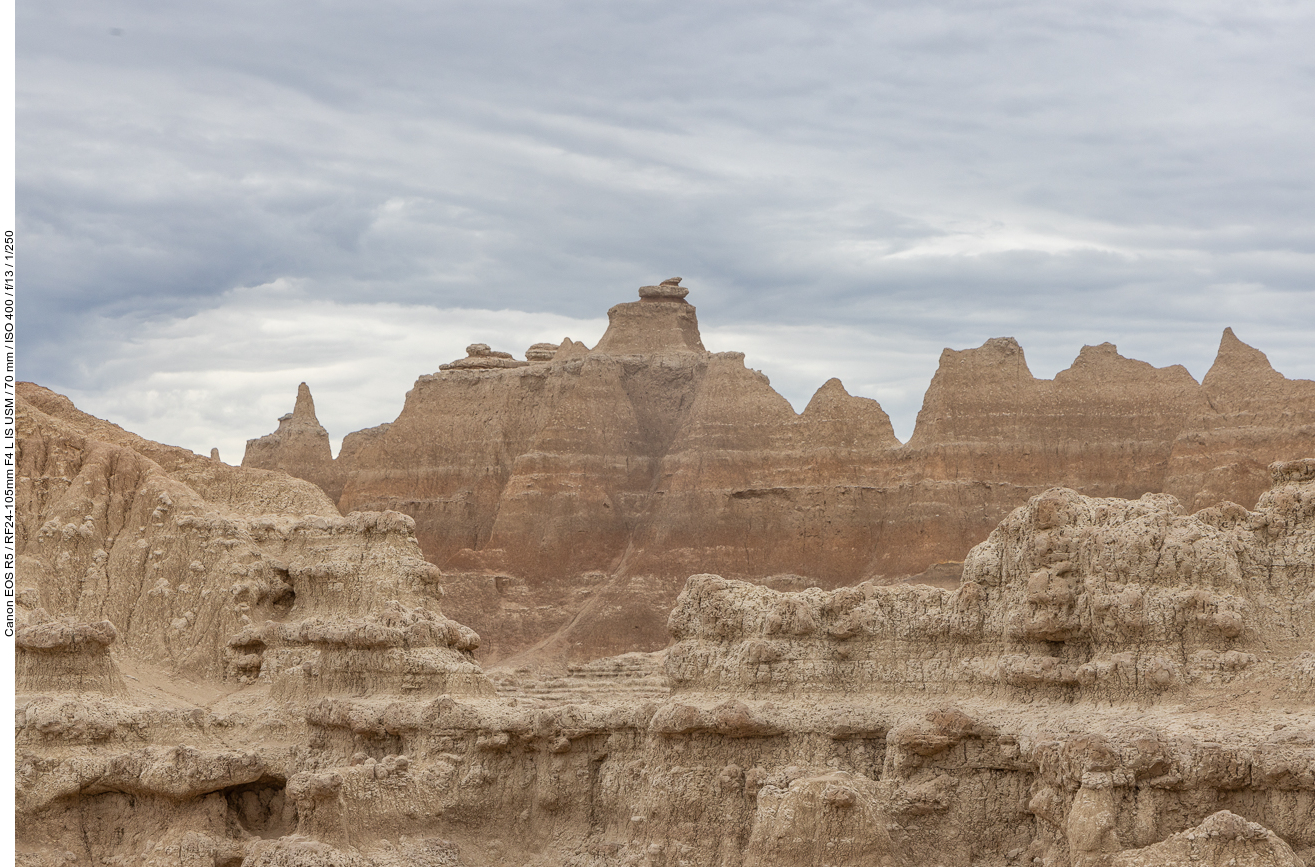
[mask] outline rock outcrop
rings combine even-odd
[[[1186,690],[1192,684],[1230,683],[1254,669],[1279,678],[1285,690],[1309,698],[1309,636],[1315,627],[1315,459],[1273,465],[1274,483],[1253,513],[1231,503],[1187,516],[1169,495],[1146,495],[1135,501],[1089,498],[1063,488],[1049,490],[1014,512],[970,554],[957,590],[867,583],[830,592],[814,589],[788,594],[711,575],[691,576],[670,615],[669,629],[676,641],[665,661],[674,685],[714,692],[841,693],[858,689],[910,689],[926,693],[1030,695],[1045,689],[1068,700],[1141,698]],[[937,647],[930,658],[919,648]]]
[[[1315,458],[1277,463],[1254,510],[1227,503],[1190,514],[1164,493],[1124,500],[1051,487],[1016,509],[967,557],[956,589],[867,583],[828,590],[780,575],[768,586],[706,574],[688,579],[669,617],[671,647],[551,672],[506,668],[486,676],[471,656],[477,636],[437,610],[439,572],[420,558],[411,520],[398,512],[338,514],[315,487],[277,472],[236,468],[143,440],[77,411],[58,395],[24,384],[19,405],[19,675],[16,790],[18,863],[32,867],[144,864],[396,867],[820,867],[824,865],[1109,867],[1198,863],[1298,867],[1315,859]],[[847,418],[820,401],[817,417],[843,449]]]
[[[440,365],[440,370],[478,370],[501,369],[523,367],[531,362],[514,360],[511,353],[493,350],[486,344],[473,344],[467,347],[467,356],[449,363]],[[541,355],[541,351],[535,354]]]
[[[303,382],[299,386],[293,411],[279,418],[279,425],[276,431],[261,438],[248,441],[241,466],[261,469],[282,470],[316,484],[336,503],[342,492],[341,473],[334,463],[328,433],[318,421],[309,387]],[[218,460],[217,449],[212,451],[212,459]]]
[[[411,518],[397,512],[341,514],[318,487],[278,472],[230,467],[179,449],[152,443],[78,411],[66,398],[25,382],[18,389],[18,507],[24,517],[17,538],[20,681],[40,686],[67,681],[75,671],[114,684],[109,649],[121,648],[140,660],[197,676],[241,683],[259,679],[285,690],[314,692],[321,682],[363,693],[411,690],[449,692],[489,689],[471,660],[476,634],[444,618],[437,608],[439,570],[421,558]],[[405,668],[405,683],[388,673]],[[313,414],[308,395],[299,408]]]
[[[1289,380],[1273,369],[1264,353],[1240,341],[1229,328],[1223,334],[1216,360],[1201,383],[1210,407],[1187,423],[1175,439],[1165,489],[1193,508],[1201,508],[1227,499],[1249,506],[1267,488],[1269,462],[1315,453],[1315,380]]]
[[[81,622],[69,617],[57,620],[51,618],[38,608],[15,631],[16,669],[16,685],[19,692],[41,691],[86,692],[123,692],[124,682],[109,653],[109,647],[117,639],[117,630],[109,620]]]
[[[343,511],[392,509],[412,516],[424,556],[446,571],[450,610],[485,636],[484,659],[508,658],[529,648],[578,660],[663,646],[662,622],[686,575],[708,570],[735,579],[795,581],[830,589],[864,580],[954,582],[964,556],[1012,509],[1056,484],[1089,496],[1131,498],[1167,491],[1195,510],[1229,499],[1250,508],[1265,488],[1269,463],[1315,452],[1315,383],[1287,379],[1227,330],[1215,365],[1200,385],[1180,365],[1161,369],[1121,356],[1112,344],[1084,347],[1072,366],[1049,381],[1032,377],[1019,344],[1007,337],[943,355],[909,443],[901,445],[877,402],[849,395],[838,380],[827,381],[799,414],[737,353],[707,353],[686,290],[676,278],[640,290],[640,300],[611,308],[607,332],[591,351],[575,341],[529,347],[524,362],[474,343],[466,357],[418,379],[396,421],[346,436],[339,459],[327,463],[327,436],[301,408],[271,436],[251,441],[244,465],[283,469],[323,486]]]
[[[1298,867],[1304,863],[1282,839],[1264,827],[1226,810],[1220,810],[1194,828],[1174,835],[1165,841],[1136,850],[1119,853],[1109,860],[1110,867],[1189,867],[1193,865],[1231,865],[1235,867]]]

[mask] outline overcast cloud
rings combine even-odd
[[[1259,348],[1289,377],[1315,378],[1315,58],[1315,12],[1308,3],[1222,2],[771,3],[761,2],[203,3],[23,0],[18,5],[18,184],[22,376],[69,394],[84,408],[154,438],[240,460],[242,440],[271,431],[304,378],[333,437],[394,418],[409,385],[478,340],[519,354],[534,341],[600,337],[607,308],[661,278],[683,275],[712,349],[741,349],[799,409],[830,375],[883,404],[906,439],[941,347],[968,348],[996,336],[1016,336],[1039,377],[1066,367],[1084,343],[1115,342],[1125,355],[1205,375],[1225,325]]]

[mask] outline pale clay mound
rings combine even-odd
[[[336,460],[305,385],[275,433],[249,442],[243,466],[283,470],[319,485],[342,510],[395,510],[412,516],[424,557],[444,570],[449,614],[482,634],[481,660],[513,662],[523,654],[572,662],[666,646],[665,618],[688,575],[705,571],[760,584],[766,575],[798,576],[803,585],[834,589],[864,580],[957,586],[960,562],[1011,511],[1056,484],[1089,496],[1132,498],[1167,491],[1192,512],[1230,499],[1250,508],[1269,485],[1268,464],[1315,453],[1315,382],[1285,379],[1260,352],[1225,331],[1215,364],[1200,384],[1181,366],[1161,368],[1121,356],[1112,344],[1084,347],[1072,366],[1049,381],[1032,377],[1019,344],[1007,337],[943,354],[909,442],[901,446],[882,407],[830,379],[799,414],[736,352],[706,352],[686,289],[674,277],[609,310],[609,329],[592,350],[574,341],[530,346],[522,361],[482,343],[417,381],[396,421],[347,435]]]
[[[687,580],[667,616],[668,648],[537,671],[530,653],[487,676],[473,657],[479,637],[440,611],[442,572],[421,557],[414,520],[395,511],[340,514],[318,487],[277,472],[234,467],[142,439],[80,412],[61,396],[26,383],[19,389],[19,598],[16,821],[20,865],[523,867],[818,867],[822,865],[1136,867],[1213,864],[1252,867],[1315,862],[1315,458],[1276,463],[1253,511],[1228,502],[1189,515],[1169,494],[1099,499],[1058,487],[1037,493],[967,555],[956,588],[870,582],[827,590],[798,572],[767,573],[774,588],[701,573]],[[660,291],[639,304],[655,308],[684,302]],[[283,431],[304,430],[309,394]]]

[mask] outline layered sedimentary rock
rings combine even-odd
[[[476,343],[463,358],[419,379],[395,422],[349,435],[330,472],[321,452],[301,464],[299,440],[280,432],[250,444],[247,464],[283,468],[337,492],[340,509],[393,509],[413,516],[424,555],[448,573],[449,608],[484,635],[486,658],[502,658],[533,647],[579,659],[663,645],[662,619],[687,575],[702,571],[783,586],[801,584],[832,588],[864,580],[893,581],[920,574],[931,583],[957,580],[958,562],[1014,507],[1057,483],[1098,498],[1170,492],[1194,509],[1230,499],[1250,507],[1264,488],[1268,463],[1315,452],[1315,383],[1285,379],[1258,353],[1226,331],[1217,362],[1201,385],[1181,366],[1158,368],[1121,356],[1112,344],[1084,347],[1072,366],[1049,381],[1032,377],[1019,344],[1004,337],[970,350],[945,350],[909,443],[900,445],[882,408],[830,379],[799,414],[737,352],[707,353],[685,288],[675,279],[640,290],[640,300],[611,308],[607,333],[592,350],[568,339],[558,347],[535,344],[521,361]]]
[[[825,865],[1102,867],[1207,863],[1299,867],[1315,858],[1315,459],[1277,463],[1254,511],[1230,504],[1189,515],[1167,494],[1122,500],[1051,488],[1011,513],[967,558],[958,588],[876,584],[786,591],[706,574],[689,579],[669,615],[670,648],[572,667],[556,677],[505,668],[487,678],[470,656],[476,637],[437,611],[437,570],[420,559],[410,520],[397,512],[335,516],[316,489],[274,472],[234,469],[139,439],[81,414],[51,393],[25,386],[20,411],[20,642],[23,653],[79,655],[103,665],[79,681],[68,666],[33,665],[19,671],[16,788],[19,862],[28,865],[166,864],[442,867],[821,867]],[[217,665],[150,635],[195,628]],[[82,549],[91,540],[117,565],[87,584]],[[160,620],[161,600],[188,600],[193,626]],[[137,600],[130,609],[92,603],[87,585]],[[146,557],[122,562],[109,549],[138,547],[148,504]],[[174,557],[176,547],[199,550],[200,572]],[[228,522],[218,537],[200,529],[199,519]],[[232,559],[207,560],[206,541]],[[155,516],[168,485],[172,505]]]
[[[1168,495],[1145,495],[1136,501],[1085,497],[1069,489],[1053,488],[1012,513],[966,560],[962,584],[953,591],[923,586],[863,584],[830,592],[816,588],[788,594],[711,575],[691,576],[670,617],[669,628],[676,642],[665,658],[674,686],[716,692],[844,692],[856,689],[912,689],[918,692],[1028,696],[1045,689],[1068,700],[1150,697],[1186,690],[1193,684],[1228,683],[1254,668],[1297,697],[1310,697],[1311,632],[1315,622],[1315,458],[1273,465],[1274,484],[1252,513],[1233,503],[1189,515]]]
[[[34,685],[60,681],[61,656],[86,657],[82,667],[98,672],[112,644],[142,661],[203,677],[244,682],[260,679],[288,691],[305,690],[307,681],[356,680],[358,690],[389,689],[387,678],[370,671],[391,672],[399,659],[410,674],[401,689],[452,691],[459,682],[479,690],[482,677],[469,659],[478,640],[473,632],[444,618],[436,607],[438,570],[421,557],[410,518],[397,512],[340,514],[318,487],[278,472],[225,466],[185,450],[155,444],[78,411],[66,398],[25,382],[18,389],[18,507],[23,517],[17,538],[20,676],[30,669]]]
[[[56,619],[50,617],[40,608],[15,629],[16,679],[20,689],[34,691],[123,692],[124,682],[109,653],[109,647],[117,639],[117,631],[111,621],[81,622],[71,617]]]
[[[1164,490],[1171,448],[1186,419],[1198,417],[1210,407],[1199,385],[1181,365],[1160,369],[1119,355],[1112,344],[1084,347],[1073,364],[1050,380],[1036,379],[1029,371],[1021,347],[1009,337],[987,341],[981,348],[960,351],[946,350],[925,397],[913,436],[902,452],[913,470],[914,490],[904,513],[908,531],[901,540],[903,551],[920,553],[919,562],[958,558],[983,537],[1008,510],[1049,485],[1064,485],[1094,496],[1134,497]]]
[[[1269,483],[1266,468],[1270,462],[1311,453],[1315,435],[1315,381],[1288,379],[1273,369],[1264,353],[1240,341],[1229,328],[1224,331],[1216,360],[1201,383],[1210,408],[1188,422],[1174,441],[1165,489],[1193,508],[1201,508],[1226,499],[1250,505]]]

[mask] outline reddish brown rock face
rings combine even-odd
[[[1229,328],[1224,331],[1216,361],[1201,383],[1210,407],[1186,424],[1173,443],[1168,490],[1192,508],[1200,509],[1225,499],[1251,507],[1269,484],[1269,462],[1315,454],[1315,381],[1289,380],[1273,369],[1264,353],[1240,341]]]
[[[976,349],[945,352],[925,398],[914,435],[902,451],[915,485],[910,501],[899,512],[908,530],[903,553],[882,552],[883,571],[897,572],[937,560],[954,559],[984,537],[1010,507],[1052,485],[1063,485],[1092,496],[1134,497],[1167,489],[1170,452],[1185,424],[1211,411],[1204,392],[1182,366],[1160,368],[1121,356],[1111,344],[1084,347],[1072,365],[1051,380],[1035,379],[1028,370],[1023,351],[1012,338],[997,338]]]
[[[714,535],[758,532],[758,520],[795,521],[812,562],[836,564],[847,527],[816,474],[860,466],[876,480],[892,446],[879,409],[830,382],[798,417],[734,356],[688,353],[692,401],[668,427],[651,427],[633,395],[665,394],[616,357],[575,354],[579,375],[551,373],[532,450],[515,454],[490,538],[528,538],[535,513],[550,515],[536,537],[564,566],[605,549],[554,541],[582,519],[553,504],[579,492],[579,512],[637,482],[609,442],[634,435],[633,456],[659,446],[649,497],[673,509],[644,512],[612,573],[445,575],[422,558],[412,518],[394,511],[341,515],[320,488],[280,471],[233,467],[133,435],[28,382],[16,387],[15,848],[27,867],[176,864],[269,867],[541,867],[560,864],[797,867],[1044,864],[1053,867],[1305,867],[1315,853],[1315,457],[1275,463],[1254,511],[1228,503],[1188,515],[1170,494],[1105,499],[1051,487],[1015,509],[965,559],[955,588],[865,582],[828,591],[786,574],[755,583],[692,574],[672,605],[660,545],[695,560],[744,556]],[[668,606],[662,649],[537,671],[519,662],[486,672],[472,657],[480,637],[437,607],[447,577],[512,647],[552,636],[526,656],[559,656],[613,643],[649,641],[654,611]],[[616,414],[613,428],[571,415],[570,383]],[[707,494],[754,510],[678,521]],[[388,442],[390,428],[355,436],[359,455]],[[523,556],[485,544],[469,558]],[[544,504],[529,495],[553,484]],[[643,536],[664,521],[668,536]]]
[[[448,609],[483,635],[488,658],[504,658],[541,643],[539,655],[587,658],[665,645],[665,617],[687,575],[706,571],[795,590],[934,573],[941,583],[1008,512],[1049,487],[1061,484],[1092,497],[1133,497],[1166,490],[1194,509],[1230,498],[1250,508],[1268,483],[1268,463],[1315,453],[1315,382],[1286,380],[1257,352],[1226,331],[1217,362],[1201,385],[1181,366],[1161,368],[1121,356],[1112,344],[1084,348],[1071,367],[1047,381],[1031,376],[1022,349],[1010,337],[943,354],[909,444],[901,445],[876,401],[850,396],[838,380],[828,381],[799,414],[737,353],[710,353],[701,345],[696,314],[675,280],[609,310],[609,329],[593,350],[568,340],[556,348],[535,344],[522,362],[479,344],[466,357],[418,380],[396,422],[348,435],[338,460],[329,460],[327,433],[317,423],[307,390],[276,433],[250,443],[245,465],[286,470],[322,486],[343,511],[394,509],[412,516],[425,555],[448,573]]]

